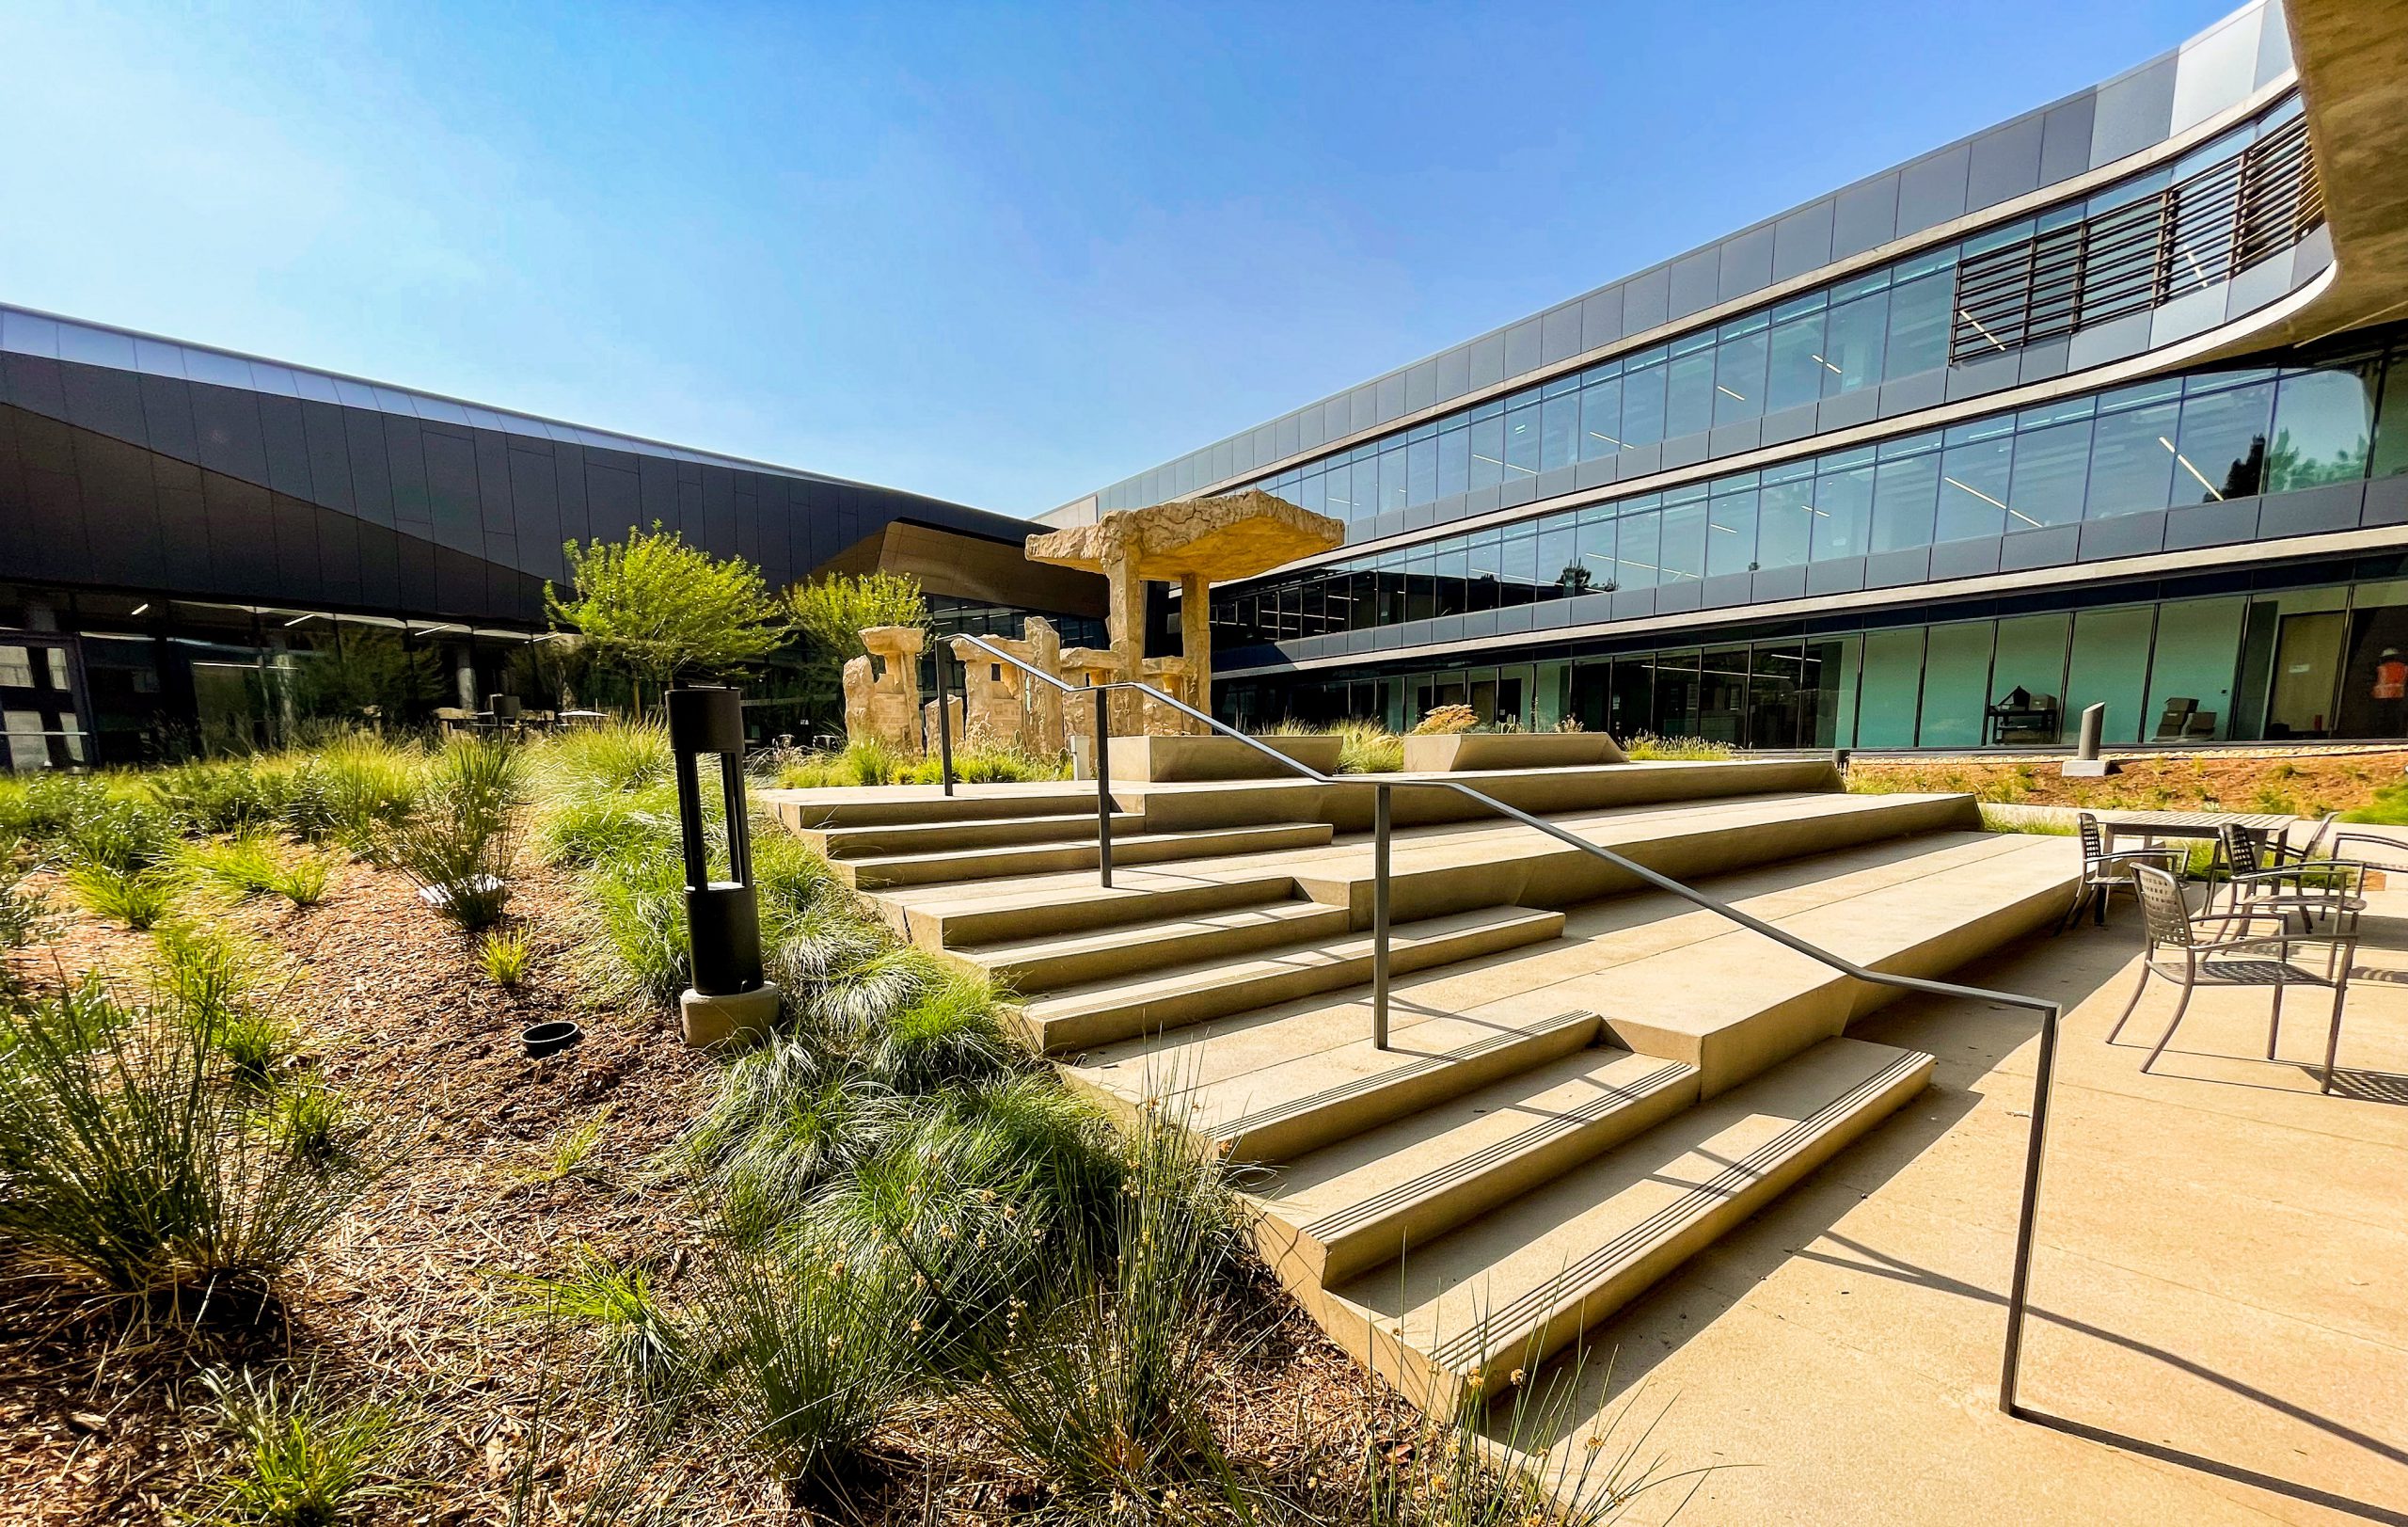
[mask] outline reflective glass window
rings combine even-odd
[[[2190,397],[2182,404],[2172,497],[2177,503],[2203,502],[2254,495],[2261,490],[2274,390],[2273,383],[2263,382]]]
[[[1504,542],[1500,573],[1500,603],[1509,606],[1530,602],[1539,596],[1541,569],[1538,558],[1539,541],[1535,535],[1520,534]]]
[[[1707,430],[1714,421],[1715,385],[1715,354],[1710,344],[1672,358],[1668,367],[1664,433],[1667,439]]]
[[[2154,614],[2150,607],[2079,611],[2076,615],[2067,683],[2065,712],[2075,719],[2092,704],[2105,704],[2103,740],[2109,742],[2131,743],[2141,740],[2145,693]]]
[[[1497,486],[1504,476],[1504,421],[1500,411],[1484,418],[1475,418],[1468,428],[1469,485],[1472,489]]]
[[[1554,596],[1576,591],[1588,581],[1581,576],[1588,568],[1578,561],[1574,517],[1554,516],[1542,522],[1540,532],[1534,542],[1534,572],[1544,596]]]
[[[1325,474],[1317,471],[1305,476],[1299,485],[1297,501],[1300,506],[1312,513],[1320,514],[1328,513],[1325,496]]]
[[[2273,442],[2270,450],[2267,476],[2269,491],[2280,492],[2361,477],[2366,471],[2372,418],[2370,379],[2357,368],[2338,368],[2288,375],[2280,381],[2275,408]]]
[[[1674,504],[1668,501],[1662,515],[1662,533],[1658,560],[1664,583],[1698,580],[1703,574],[1706,506],[1702,495],[1684,503]]]
[[[1891,292],[1887,348],[1883,365],[1884,374],[1901,376],[1938,368],[1946,363],[1954,287],[1954,272],[1942,272],[1895,285]]]
[[[2081,519],[2086,488],[2092,422],[2086,418],[2021,432],[2014,439],[2008,529],[2022,529],[2073,523]]]
[[[1814,528],[1818,512],[1814,503],[1814,479],[1805,477],[1782,484],[1767,484],[1759,494],[1757,565],[1768,569],[1801,565],[1808,560]]]
[[[1651,360],[1627,367],[1623,379],[1623,404],[1621,437],[1626,449],[1656,444],[1665,437],[1666,415],[1666,368],[1659,351]]]
[[[1467,607],[1466,587],[1469,561],[1467,549],[1458,540],[1440,544],[1434,559],[1435,614],[1439,617],[1462,614]]]
[[[1881,379],[1888,314],[1888,294],[1878,293],[1830,309],[1824,349],[1816,353],[1826,368],[1821,391],[1828,397],[1876,384]]]
[[[1931,543],[1936,498],[1941,471],[1941,455],[1935,451],[1881,463],[1877,469],[1871,549],[1876,552],[1900,550]]]
[[[1466,492],[1470,485],[1469,430],[1462,427],[1441,431],[1436,439],[1436,494],[1441,498]]]
[[[1574,558],[1577,567],[1567,562],[1567,587],[1576,593],[1592,590],[1605,590],[1624,584],[1636,585],[1617,559],[1616,546],[1618,522],[1608,511],[1592,510],[1580,513],[1576,536]]]
[[[1434,436],[1409,441],[1406,451],[1407,478],[1404,498],[1405,504],[1420,504],[1434,501],[1439,495],[1437,485],[1437,441]]]
[[[1869,465],[1819,473],[1815,480],[1814,505],[1815,513],[1812,543],[1812,560],[1826,561],[1864,556],[1868,551],[1875,469]]]
[[[1818,310],[1774,326],[1769,334],[1766,410],[1776,411],[1815,401],[1824,393],[1824,378],[1830,374],[1823,355],[1826,313]]]
[[[1751,487],[1734,492],[1717,494],[1710,501],[1705,572],[1711,577],[1749,572],[1756,566],[1757,491]]]
[[[1864,637],[1856,745],[1870,748],[1914,746],[1916,717],[1923,677],[1924,628],[1915,627],[1871,632]]]
[[[1767,331],[1760,326],[1751,333],[1724,338],[1716,349],[1714,420],[1719,425],[1759,417],[1765,410]]]
[[[2166,508],[2177,454],[2171,438],[2177,428],[2177,406],[2170,403],[2101,414],[2094,425],[2086,516],[2094,519]],[[2197,486],[2197,473],[2186,473],[2186,482]]]
[[[1935,625],[1928,630],[1917,741],[1920,746],[1977,746],[1982,739],[1993,647],[1993,626],[1988,620]]]
[[[1998,536],[2007,526],[2007,507],[2014,443],[2012,436],[2002,432],[1988,439],[1978,439],[1950,446],[1943,453],[1934,538],[1941,542]]]
[[[1660,512],[1653,511],[1623,517],[1616,528],[1617,543],[1614,551],[1615,581],[1624,588],[1651,588],[1667,581],[1659,560],[1661,532]],[[1585,525],[1582,532],[1584,541],[1588,533]]]
[[[1505,416],[1505,460],[1509,481],[1536,475],[1541,469],[1541,410],[1536,403],[1508,410]]]
[[[2377,424],[2371,469],[2372,476],[2390,476],[2408,470],[2408,350],[2395,350],[2390,357],[2383,388],[2380,417]]]
[[[1581,460],[1598,459],[1618,453],[1624,446],[1620,437],[1622,381],[1619,376],[1589,383],[1580,393],[1581,420],[1578,455]]]
[[[1578,443],[1580,429],[1580,396],[1576,390],[1547,398],[1542,406],[1540,470],[1550,471],[1572,465],[1579,459]]]
[[[1335,517],[1356,521],[1370,517],[1368,511],[1355,503],[1352,494],[1350,467],[1342,461],[1334,461],[1324,470],[1326,512]]]
[[[1407,451],[1402,441],[1381,452],[1377,458],[1378,483],[1377,512],[1385,514],[1402,510],[1408,503]]]

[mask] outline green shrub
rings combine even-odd
[[[58,845],[71,865],[100,867],[123,871],[138,871],[160,866],[169,859],[178,842],[173,823],[163,808],[143,802],[103,794],[88,798],[61,833]]]
[[[774,783],[787,788],[843,787],[940,783],[943,777],[942,757],[934,751],[915,761],[880,740],[853,741],[841,751],[805,753],[782,765]],[[958,739],[953,758],[956,780],[966,783],[985,783],[1057,780],[1069,778],[1070,766],[1068,755],[1037,755],[1019,748],[959,745]]]
[[[1022,1457],[1072,1508],[1101,1509],[1126,1498],[1152,1499],[1179,1482],[1230,1479],[1202,1405],[1204,1360],[1219,1330],[1213,1314],[1236,1259],[1235,1210],[1220,1161],[1149,1105],[1130,1137],[1113,1249],[1107,1260],[1067,1246],[1054,1282],[1069,1291],[1054,1310],[1030,1316],[1034,1329],[956,1327],[942,1360],[975,1379],[965,1397],[981,1428]]]
[[[864,1071],[899,1093],[925,1093],[946,1087],[998,1079],[1022,1066],[1027,1053],[1006,1037],[997,1016],[997,996],[990,983],[962,973],[943,972],[910,1003],[882,1021],[861,1026],[853,1044]]]
[[[284,1085],[272,1093],[258,1121],[262,1131],[293,1158],[322,1171],[358,1166],[361,1150],[371,1131],[336,1090],[313,1077],[309,1077]]]
[[[1726,760],[1734,756],[1734,750],[1729,744],[1696,737],[1666,738],[1640,732],[1623,743],[1624,755],[1632,760],[1666,760],[1714,761]]]
[[[690,952],[683,903],[683,868],[673,851],[640,846],[594,864],[583,881],[595,932],[585,947],[594,980],[612,996],[657,1007],[670,1006],[688,984]]]
[[[1403,742],[1377,722],[1349,719],[1330,728],[1340,740],[1341,749],[1339,771],[1342,773],[1397,772],[1403,769]]]
[[[150,929],[166,916],[175,905],[178,888],[172,876],[156,867],[124,868],[102,863],[85,863],[72,866],[64,877],[70,894],[82,907],[97,915],[119,921],[137,931]]]
[[[232,834],[269,823],[277,818],[282,792],[274,787],[282,782],[247,756],[192,761],[149,771],[143,776],[157,802],[182,829],[205,834]]]
[[[421,794],[424,757],[415,749],[397,746],[367,735],[355,735],[328,744],[304,760],[287,803],[286,826],[312,841],[331,839],[358,853],[372,852],[380,836],[408,820]]]
[[[274,892],[286,868],[272,833],[250,828],[222,841],[187,844],[182,851],[182,859],[196,880],[218,888],[238,900]]]
[[[488,931],[479,948],[479,965],[488,979],[506,989],[515,989],[524,981],[531,959],[531,943],[526,931]]]
[[[772,1238],[800,1215],[832,1174],[852,1168],[872,1152],[901,1117],[891,1092],[804,1035],[781,1034],[730,1060],[709,1106],[690,1123],[666,1154],[669,1163],[692,1174],[708,1201],[718,1203],[724,1227],[740,1242],[751,1244]]]
[[[20,947],[28,942],[40,921],[48,912],[46,901],[40,892],[23,887],[17,868],[0,854],[0,948]]]
[[[519,1317],[563,1323],[591,1329],[598,1335],[603,1364],[625,1380],[639,1396],[657,1399],[682,1386],[691,1371],[687,1338],[659,1295],[648,1270],[640,1265],[617,1263],[581,1247],[562,1275],[514,1277],[519,1294],[511,1312]]]
[[[446,745],[430,771],[425,794],[411,816],[380,837],[380,856],[418,883],[430,905],[463,928],[474,931],[498,920],[507,903],[527,793],[526,757],[514,743],[497,740],[459,739]]]
[[[206,1492],[203,1519],[260,1527],[330,1527],[358,1519],[357,1512],[371,1503],[409,1493],[388,1470],[410,1443],[412,1429],[398,1408],[376,1402],[339,1403],[312,1378],[286,1386],[245,1373],[238,1378],[212,1373],[203,1381],[216,1402],[220,1424],[234,1444],[231,1467],[214,1490]]]
[[[787,1254],[733,1252],[700,1280],[688,1319],[717,1379],[712,1394],[745,1440],[798,1497],[840,1496],[848,1477],[858,1477],[863,1448],[911,1393],[917,1372],[915,1335],[927,1308],[926,1297],[908,1278],[857,1273],[844,1258],[801,1249]]]
[[[679,835],[678,809],[673,787],[657,785],[627,792],[556,795],[547,800],[536,829],[536,847],[546,863],[585,868],[624,854],[648,851],[675,851]]]
[[[329,863],[323,855],[304,852],[284,865],[271,882],[269,890],[282,896],[295,907],[306,908],[317,905],[323,900],[328,886],[331,870]]]
[[[603,724],[572,729],[558,734],[542,743],[539,768],[547,793],[564,797],[635,793],[672,783],[673,759],[665,726],[655,723],[615,721]]]
[[[6,1013],[5,1087],[0,1087],[0,1243],[38,1268],[85,1277],[122,1295],[198,1293],[228,1280],[271,1280],[313,1242],[364,1189],[370,1173],[356,1165],[327,1169],[301,1161],[252,1127],[252,1092],[238,1083],[223,1042],[225,1025],[188,1013],[165,988],[150,1008],[129,1010],[103,994],[71,1003],[20,1004]]]

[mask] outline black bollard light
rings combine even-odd
[[[742,766],[744,744],[740,692],[728,687],[670,690],[667,709],[679,807],[692,985],[679,999],[686,1042],[698,1048],[741,1037],[765,1037],[778,1011],[779,990],[764,978],[756,889],[752,882]],[[698,758],[705,754],[717,757],[729,851],[728,879],[712,880]]]

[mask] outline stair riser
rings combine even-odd
[[[1460,781],[1512,805],[1542,815],[1779,792],[1837,791],[1841,785],[1829,760],[1750,760],[1674,768],[1624,765],[1465,774]],[[1370,830],[1376,793],[1365,784],[1321,786],[1303,782],[1265,781],[1232,785],[1209,791],[1150,791],[1144,800],[1149,826],[1157,831],[1272,820],[1321,819],[1348,834]],[[1399,827],[1492,819],[1491,809],[1449,790],[1401,787],[1392,792],[1392,819]]]
[[[1119,947],[1085,950],[1069,955],[988,962],[973,952],[965,958],[993,979],[1026,997],[1116,976],[1132,978],[1172,966],[1244,954],[1299,941],[1339,938],[1349,932],[1349,915],[1343,908],[1324,908],[1310,915],[1195,931],[1175,940],[1137,941]]]
[[[797,835],[829,859],[862,858],[875,855],[988,848],[1037,842],[1054,842],[1094,835],[1095,818],[1090,814],[1081,817],[1029,817],[1001,820],[841,827],[822,831],[800,830]],[[1135,834],[1143,825],[1142,816],[1123,813],[1114,816],[1115,834]]]
[[[855,801],[832,805],[814,799],[819,791],[764,791],[761,797],[790,830],[803,831],[1019,817],[1071,819],[1084,815],[1092,821],[1095,793],[1090,786],[1055,792],[983,795],[966,789],[958,795]],[[1128,809],[1117,798],[1116,809]]]
[[[1548,1138],[1489,1168],[1408,1203],[1393,1213],[1352,1225],[1324,1241],[1312,1234],[1312,1226],[1291,1227],[1268,1212],[1257,1221],[1256,1242],[1286,1283],[1336,1284],[1393,1260],[1490,1210],[1533,1189],[1693,1105],[1698,1100],[1697,1075],[1691,1071],[1597,1119]]]
[[[1367,953],[1126,1005],[1053,1018],[1015,1010],[1014,1016],[1029,1042],[1045,1055],[1073,1052],[1252,1010],[1306,996],[1367,983],[1371,977],[1372,957]],[[1492,953],[1555,937],[1560,920],[1481,929],[1416,944],[1391,946],[1390,972],[1397,975]]]
[[[1365,1361],[1377,1360],[1409,1400],[1434,1418],[1453,1418],[1473,1390],[1490,1396],[1509,1386],[1514,1372],[1533,1373],[1542,1361],[1574,1345],[1587,1331],[1610,1317],[1691,1257],[1749,1218],[1925,1089],[1933,1068],[1926,1063],[1905,1074],[1868,1103],[1819,1131],[1810,1144],[1785,1157],[1779,1166],[1653,1245],[1532,1331],[1481,1354],[1478,1368],[1460,1371],[1438,1365],[1421,1352],[1362,1328],[1358,1314],[1341,1313],[1338,1324],[1352,1328],[1352,1339],[1334,1328],[1330,1333]],[[1318,1312],[1339,1304],[1336,1300],[1307,1299]]]
[[[973,950],[982,946],[1079,933],[1267,904],[1294,898],[1295,890],[1291,877],[1278,876],[1195,883],[1168,888],[1101,893],[1025,905],[909,911],[910,941],[927,950]]]
[[[1638,863],[1684,882],[1920,833],[1978,828],[1978,813],[1968,796],[1927,800],[1907,799],[1858,810],[1782,819],[1719,824],[1616,850]],[[1569,847],[1549,845],[1510,862],[1400,868],[1392,879],[1392,915],[1400,919],[1427,917],[1502,903],[1559,910],[1644,888],[1639,879],[1612,864]],[[1297,879],[1305,893],[1318,901],[1354,900],[1358,916],[1368,918],[1372,887],[1369,875],[1339,878],[1306,874]]]
[[[1082,843],[1045,848],[997,848],[926,862],[833,861],[831,867],[855,888],[871,889],[1003,879],[1097,868],[1100,846]],[[1114,840],[1116,867],[1320,846],[1330,840],[1326,826],[1264,827],[1204,841],[1178,836],[1140,835]]]

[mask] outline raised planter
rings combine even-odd
[[[1220,736],[1175,735],[1110,739],[1109,768],[1112,779],[1134,783],[1164,783],[1298,777],[1238,740]],[[1334,735],[1273,735],[1257,740],[1273,750],[1323,773],[1335,773],[1339,762],[1343,740]]]
[[[1604,732],[1551,733],[1465,733],[1402,738],[1404,772],[1444,772],[1573,767],[1624,763],[1629,761],[1612,739]]]

